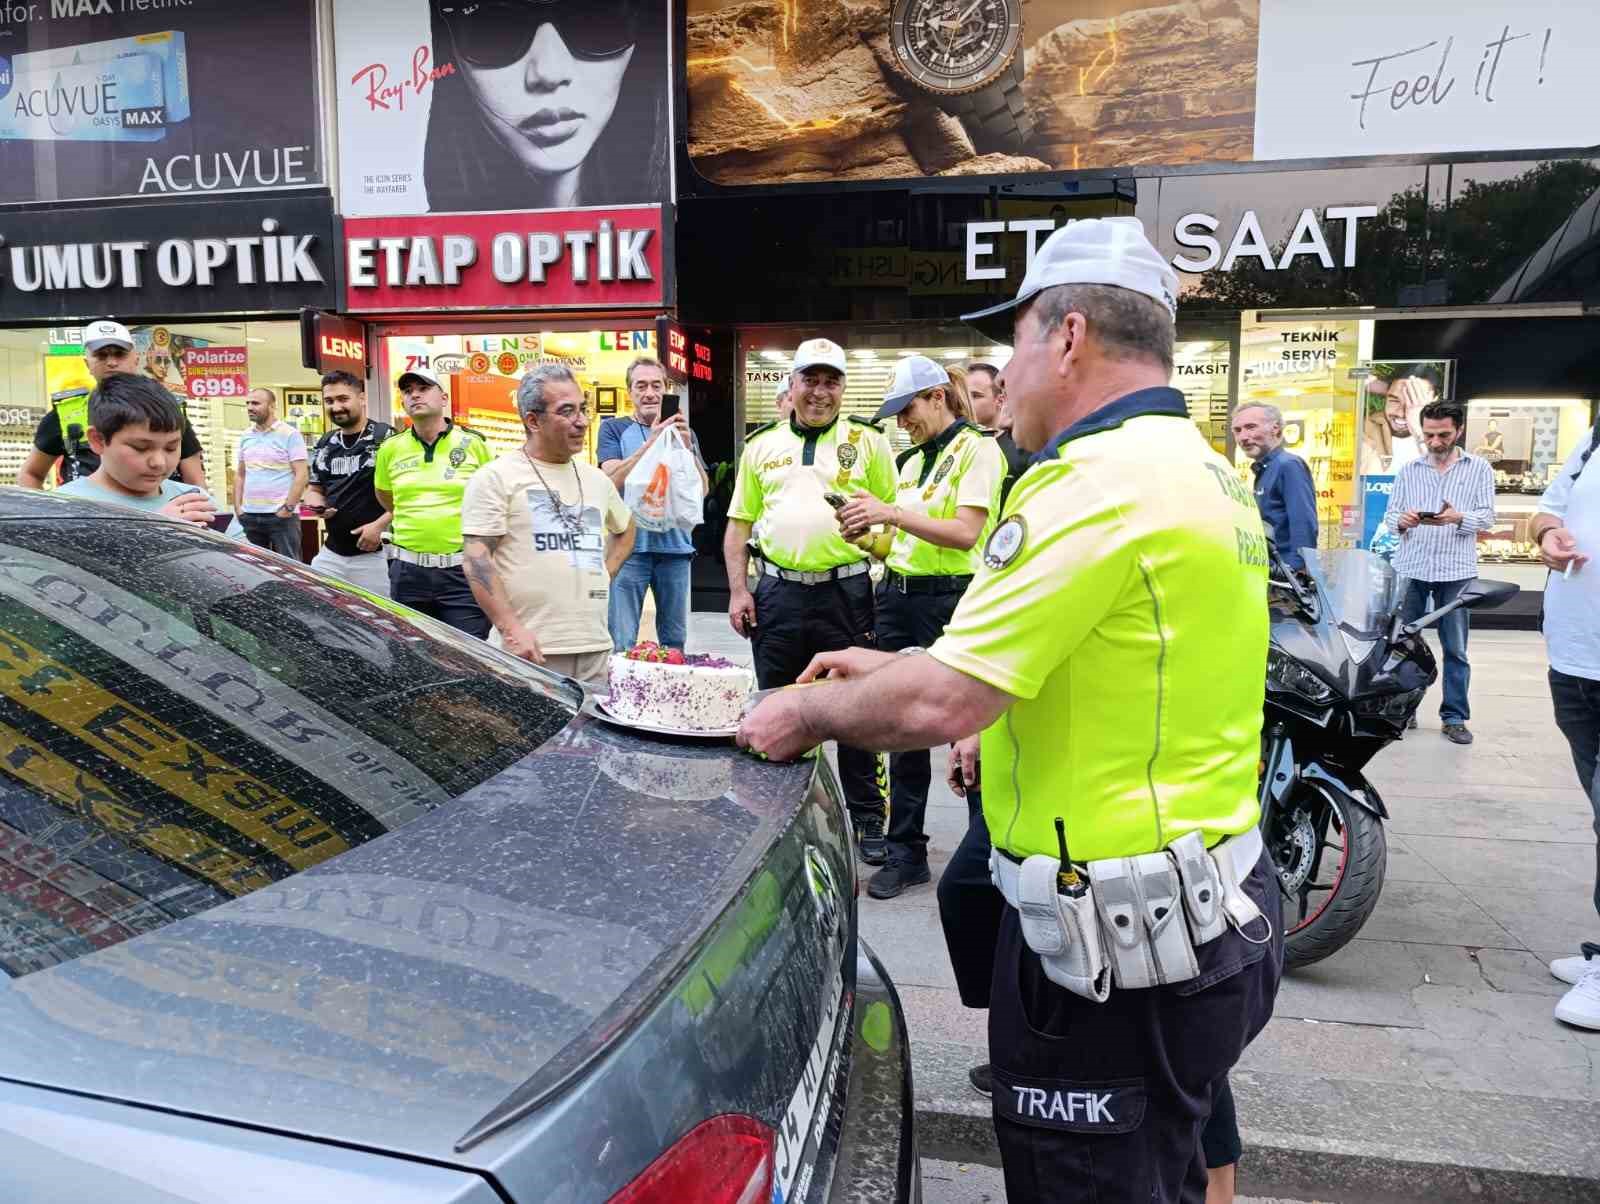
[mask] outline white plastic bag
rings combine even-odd
[[[704,491],[694,455],[682,433],[674,427],[662,434],[647,450],[625,480],[623,498],[641,528],[653,532],[679,530],[687,534],[703,521]]]

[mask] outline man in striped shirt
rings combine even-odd
[[[1465,424],[1464,410],[1454,402],[1435,402],[1421,410],[1421,437],[1426,454],[1403,467],[1395,479],[1384,525],[1399,536],[1400,545],[1392,560],[1394,569],[1406,582],[1402,613],[1407,623],[1453,600],[1477,574],[1477,538],[1495,519],[1494,477],[1491,465],[1457,446]],[[1467,648],[1469,621],[1467,609],[1459,608],[1438,622],[1444,654],[1443,700],[1440,711],[1444,735],[1456,744],[1470,744],[1468,692],[1470,676]]]

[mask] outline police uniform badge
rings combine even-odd
[[[936,471],[933,480],[935,486],[939,485],[948,476],[954,465],[954,455],[946,457],[939,466]]]
[[[1014,561],[1023,548],[1026,535],[1026,524],[1021,515],[1012,515],[997,526],[986,541],[982,558],[986,567],[993,570],[1003,569]]]
[[[466,451],[464,445],[459,444],[451,450],[449,457],[449,463],[454,468],[459,468],[463,465],[466,458]]]
[[[837,460],[843,470],[848,471],[854,466],[858,458],[858,449],[852,441],[837,447]]]

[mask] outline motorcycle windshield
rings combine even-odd
[[[1400,603],[1399,579],[1386,561],[1369,551],[1354,548],[1323,550],[1305,548],[1302,552],[1307,572],[1319,586],[1334,623],[1353,636],[1369,640],[1382,638],[1387,632]]]

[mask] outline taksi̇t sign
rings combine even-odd
[[[611,210],[562,210],[509,214],[478,214],[350,219],[345,222],[347,310],[366,312],[454,308],[615,307],[660,304],[664,299],[661,211],[657,205]]]

